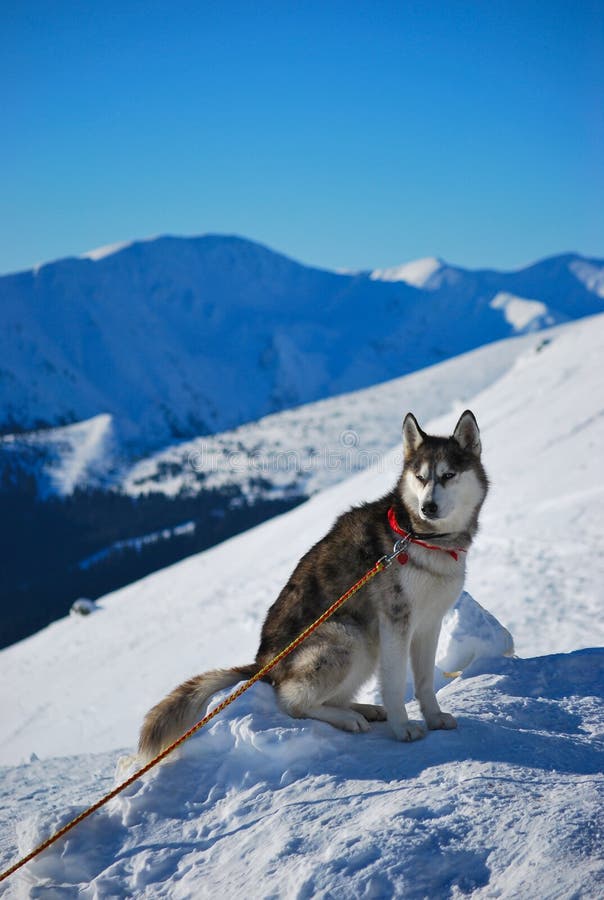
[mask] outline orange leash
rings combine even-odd
[[[337,611],[352,596],[392,562],[400,551],[400,545],[404,541],[397,541],[393,553],[382,557],[353,585],[296,638],[254,675],[233,692],[221,703],[172,743],[116,787],[55,832],[51,836],[6,870],[0,874],[0,882],[4,880],[32,860],[103,806],[150,770],[214,718],[269,672],[304,641],[314,631]]]

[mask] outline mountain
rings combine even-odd
[[[76,423],[102,414],[111,416],[116,441],[135,453],[186,438],[223,431],[275,411],[378,383],[505,337],[602,311],[604,263],[572,255],[556,257],[515,273],[469,272],[434,260],[418,274],[397,279],[382,273],[339,274],[302,265],[251,241],[210,235],[196,238],[165,237],[113,247],[0,278],[0,429],[5,433]]]
[[[604,262],[569,253],[548,258],[516,271],[502,272],[487,269],[471,271],[450,265],[440,259],[432,258],[421,259],[385,270],[376,270],[369,274],[372,279],[393,283],[401,281],[437,295],[441,294],[459,298],[473,296],[493,299],[499,294],[508,294],[530,302],[535,301],[541,302],[552,315],[563,316],[572,319],[602,311],[599,301],[604,299]]]
[[[162,238],[112,246],[0,279],[0,537],[4,549],[0,577],[0,647],[23,637],[62,614],[78,597],[94,598],[295,506],[319,489],[363,467],[397,435],[402,414],[379,390],[371,403],[357,402],[355,392],[494,342],[601,311],[604,300],[604,264],[574,255],[553,258],[516,272],[466,271],[436,259],[419,260],[390,270],[344,274],[308,267],[242,238],[213,236],[194,238]],[[400,386],[415,409],[435,415],[456,399],[446,382],[437,405],[427,403],[430,370],[419,381]],[[517,349],[495,350],[493,368],[510,365]],[[367,445],[366,433],[381,434],[379,446]],[[480,380],[482,372],[464,387],[465,396]],[[35,568],[28,564],[34,546],[38,548]]]
[[[458,731],[434,733],[413,745],[397,744],[380,723],[366,735],[343,734],[320,722],[288,719],[277,707],[270,685],[258,684],[188,742],[175,758],[148,774],[8,882],[6,897],[34,894],[171,897],[218,893],[224,896],[461,897],[600,898],[604,888],[601,833],[604,745],[604,624],[601,614],[603,562],[600,546],[604,515],[600,449],[604,441],[604,314],[514,342],[521,352],[498,372],[489,363],[489,346],[411,377],[424,378],[423,393],[448,398],[422,422],[431,431],[448,434],[466,403],[478,415],[491,489],[483,511],[479,536],[469,555],[468,592],[513,634],[517,657],[503,658],[492,640],[481,641],[484,619],[476,602],[464,597],[447,621],[438,663],[464,670],[440,689],[440,701],[459,718]],[[143,712],[180,680],[207,668],[247,662],[255,650],[263,616],[297,561],[348,505],[377,497],[391,486],[400,463],[399,441],[364,470],[321,491],[295,509],[248,532],[101,598],[89,616],[71,615],[0,653],[0,705],[4,712],[0,752],[0,853],[6,866],[126,776]],[[381,446],[384,420],[364,414],[376,407],[405,410],[405,379],[357,397],[356,422],[366,422],[365,446]],[[378,687],[370,682],[364,697],[372,700]],[[349,421],[351,397],[342,418]]]

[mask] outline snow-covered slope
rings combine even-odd
[[[446,361],[385,383],[274,414],[232,430],[180,443],[148,456],[129,467],[116,484],[121,490],[135,497],[156,491],[172,497],[180,493],[195,494],[202,490],[236,485],[248,499],[275,496],[309,496],[375,464],[400,440],[402,417],[407,407],[424,421],[440,414],[456,403],[462,404],[503,375],[519,356],[538,345],[543,338],[525,336],[494,343]]]
[[[207,236],[198,238],[165,237],[111,247],[0,278],[0,429],[5,432],[71,423],[103,414],[112,416],[116,437],[134,452],[164,446],[175,439],[222,431],[278,410],[375,384],[526,329],[490,301],[502,292],[545,305],[538,324],[551,324],[602,311],[600,262],[575,256],[557,257],[517,273],[471,272],[437,263],[428,279],[425,261],[405,266],[406,277],[366,273],[339,274],[304,266],[256,244],[238,238]]]
[[[385,384],[277,413],[233,430],[177,444],[132,463],[123,460],[110,417],[101,415],[77,425],[0,438],[1,521],[6,522],[3,539],[8,565],[0,582],[0,647],[24,638],[65,613],[77,596],[97,597],[213,544],[284,510],[312,494],[369,467],[400,439],[401,397],[423,420],[442,414],[455,402],[462,404],[509,369],[518,355],[545,338],[525,336],[487,345],[472,353],[472,363],[463,355]],[[35,571],[29,568],[31,547],[43,542]],[[47,502],[39,506],[40,494]]]
[[[492,343],[472,352],[472,366],[465,354],[388,382],[279,412],[231,430],[179,442],[132,462],[124,458],[114,437],[113,420],[104,414],[78,424],[0,437],[0,469],[19,465],[35,477],[42,495],[52,490],[64,497],[76,488],[102,485],[135,496],[158,492],[173,497],[181,493],[191,495],[207,489],[237,486],[248,499],[275,496],[308,496],[372,465],[375,460],[398,441],[400,434],[401,398],[423,419],[440,414],[455,401],[462,402],[502,375],[525,349],[535,345],[535,338],[529,335]]]
[[[604,651],[585,649],[604,644],[601,610],[604,569],[599,543],[603,525],[601,447],[604,441],[603,316],[560,328],[544,342],[534,340],[513,367],[470,400],[482,428],[485,461],[493,484],[477,544],[470,556],[468,590],[512,632],[520,659],[481,658],[442,690],[442,702],[460,718],[458,732],[433,734],[414,746],[398,746],[379,725],[367,736],[340,734],[318,722],[291,722],[277,710],[271,690],[260,684],[185,748],[179,758],[148,777],[14,880],[10,890],[36,891],[53,883],[67,893],[86,889],[93,896],[203,897],[207,887],[226,896],[357,896],[600,897],[604,888],[600,821],[604,735]],[[26,816],[18,830],[23,851],[78,807],[107,788],[120,747],[131,749],[144,711],[173,684],[203,668],[249,661],[253,655],[263,615],[296,561],[350,503],[374,497],[390,486],[401,458],[396,447],[374,467],[324,491],[290,513],[104,598],[93,616],[67,619],[0,653],[3,760],[62,754],[71,758],[27,763],[2,771],[2,808],[6,822]],[[446,637],[458,629],[456,640],[441,645],[441,665],[466,665],[481,648],[479,640],[467,659],[445,655],[452,649],[468,651],[476,608],[470,603],[448,621]],[[428,424],[436,430],[450,430],[460,410],[456,402],[448,416]],[[3,843],[6,862],[15,851],[9,832]]]
[[[95,486],[109,480],[115,452],[112,422],[110,415],[100,414],[91,419],[65,426],[20,434],[0,436],[0,464],[3,469],[13,467],[31,472],[36,479],[40,496],[51,493],[63,496],[71,494],[75,488]]]

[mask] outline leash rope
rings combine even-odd
[[[43,842],[9,868],[0,874],[0,883],[32,860],[64,836],[75,827],[118,795],[160,762],[223,711],[275,667],[329,618],[348,600],[374,577],[390,565],[400,552],[403,541],[396,541],[393,552],[382,557],[354,584],[329,607],[295,639],[259,670],[187,731],[116,787],[59,829]]]

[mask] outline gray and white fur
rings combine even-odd
[[[465,578],[466,552],[454,556],[412,543],[407,547],[408,563],[402,566],[395,562],[356,594],[302,644],[265,677],[275,688],[280,708],[295,718],[314,718],[350,732],[367,732],[371,721],[387,719],[395,738],[404,741],[417,740],[429,729],[456,728],[455,718],[440,709],[433,687],[435,655],[442,618],[458,597]],[[481,445],[478,426],[472,411],[463,412],[450,438],[426,435],[410,412],[403,424],[404,466],[395,488],[379,500],[353,508],[339,517],[329,532],[303,556],[266,616],[254,664],[204,673],[181,684],[147,713],[141,730],[138,753],[150,759],[204,716],[211,695],[255,674],[383,556],[391,552],[396,536],[388,523],[388,509],[393,508],[401,528],[444,549],[468,549],[477,530],[479,513],[489,485],[480,459]],[[355,694],[378,668],[383,706],[354,703]],[[409,720],[404,704],[408,660],[413,670],[415,693],[426,724]]]

